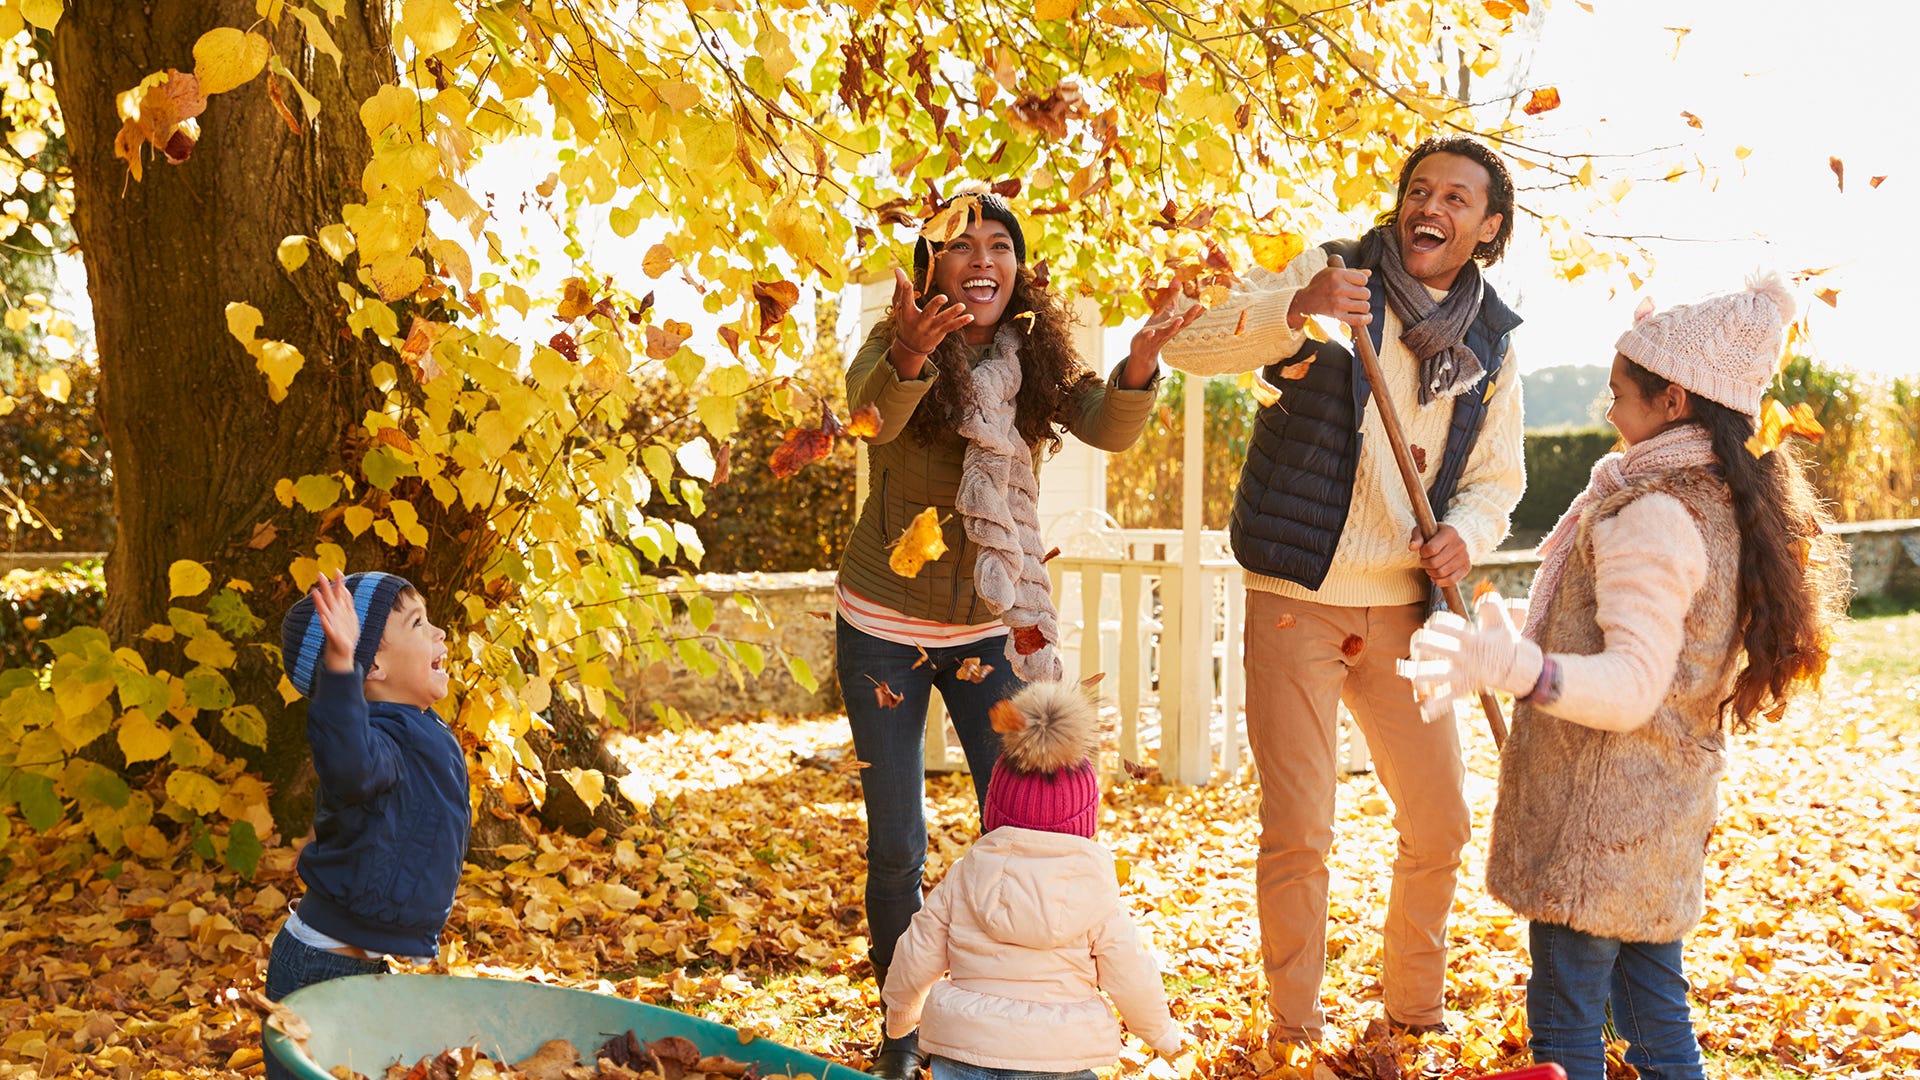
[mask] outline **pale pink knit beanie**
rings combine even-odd
[[[1782,329],[1792,321],[1796,303],[1777,274],[1770,273],[1750,279],[1745,290],[1671,308],[1637,321],[1616,343],[1616,350],[1648,370],[1700,396],[1755,417],[1759,412],[1763,393],[1776,374],[1784,342]]]

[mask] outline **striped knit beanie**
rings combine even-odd
[[[363,673],[370,668],[384,635],[385,624],[398,594],[414,587],[405,578],[382,572],[364,572],[346,576],[344,580],[360,623],[359,636],[353,651],[354,664]],[[289,681],[302,696],[310,696],[315,678],[321,664],[325,643],[325,635],[310,592],[295,603],[283,619],[282,630],[283,665]]]

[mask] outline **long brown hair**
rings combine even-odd
[[[1832,520],[1813,489],[1792,449],[1785,443],[1756,458],[1746,445],[1756,431],[1753,417],[1690,392],[1694,420],[1707,430],[1728,486],[1740,539],[1736,618],[1742,634],[1745,661],[1721,710],[1737,733],[1752,729],[1756,716],[1776,720],[1799,689],[1816,687],[1828,664],[1833,625],[1841,606],[1847,572],[1843,547],[1827,529]],[[1644,396],[1663,392],[1671,382],[1628,359],[1627,372]]]
[[[1052,292],[1036,286],[1026,265],[1019,265],[1000,326],[1013,325],[1023,333],[1020,351],[1022,382],[1015,403],[1015,426],[1028,445],[1056,450],[1061,442],[1061,411],[1070,397],[1088,383],[1098,384],[1100,378],[1078,357],[1071,340],[1072,320]],[[930,356],[940,373],[907,424],[906,433],[923,445],[951,436],[972,404],[971,360],[976,348],[958,332],[948,334]],[[891,337],[891,317],[880,326]]]

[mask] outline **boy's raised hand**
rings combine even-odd
[[[360,624],[351,593],[345,585],[343,576],[337,571],[330,576],[322,573],[312,592],[317,617],[325,634],[323,661],[327,669],[336,673],[346,673],[353,670],[355,648],[359,638]]]

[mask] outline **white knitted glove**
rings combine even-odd
[[[1454,696],[1487,687],[1509,691],[1519,697],[1531,692],[1539,678],[1544,660],[1540,647],[1522,636],[1514,620],[1512,607],[1496,593],[1490,593],[1477,604],[1477,628],[1450,612],[1436,611],[1412,637],[1410,658],[1399,670],[1411,680],[1425,718],[1430,721],[1450,715]]]

